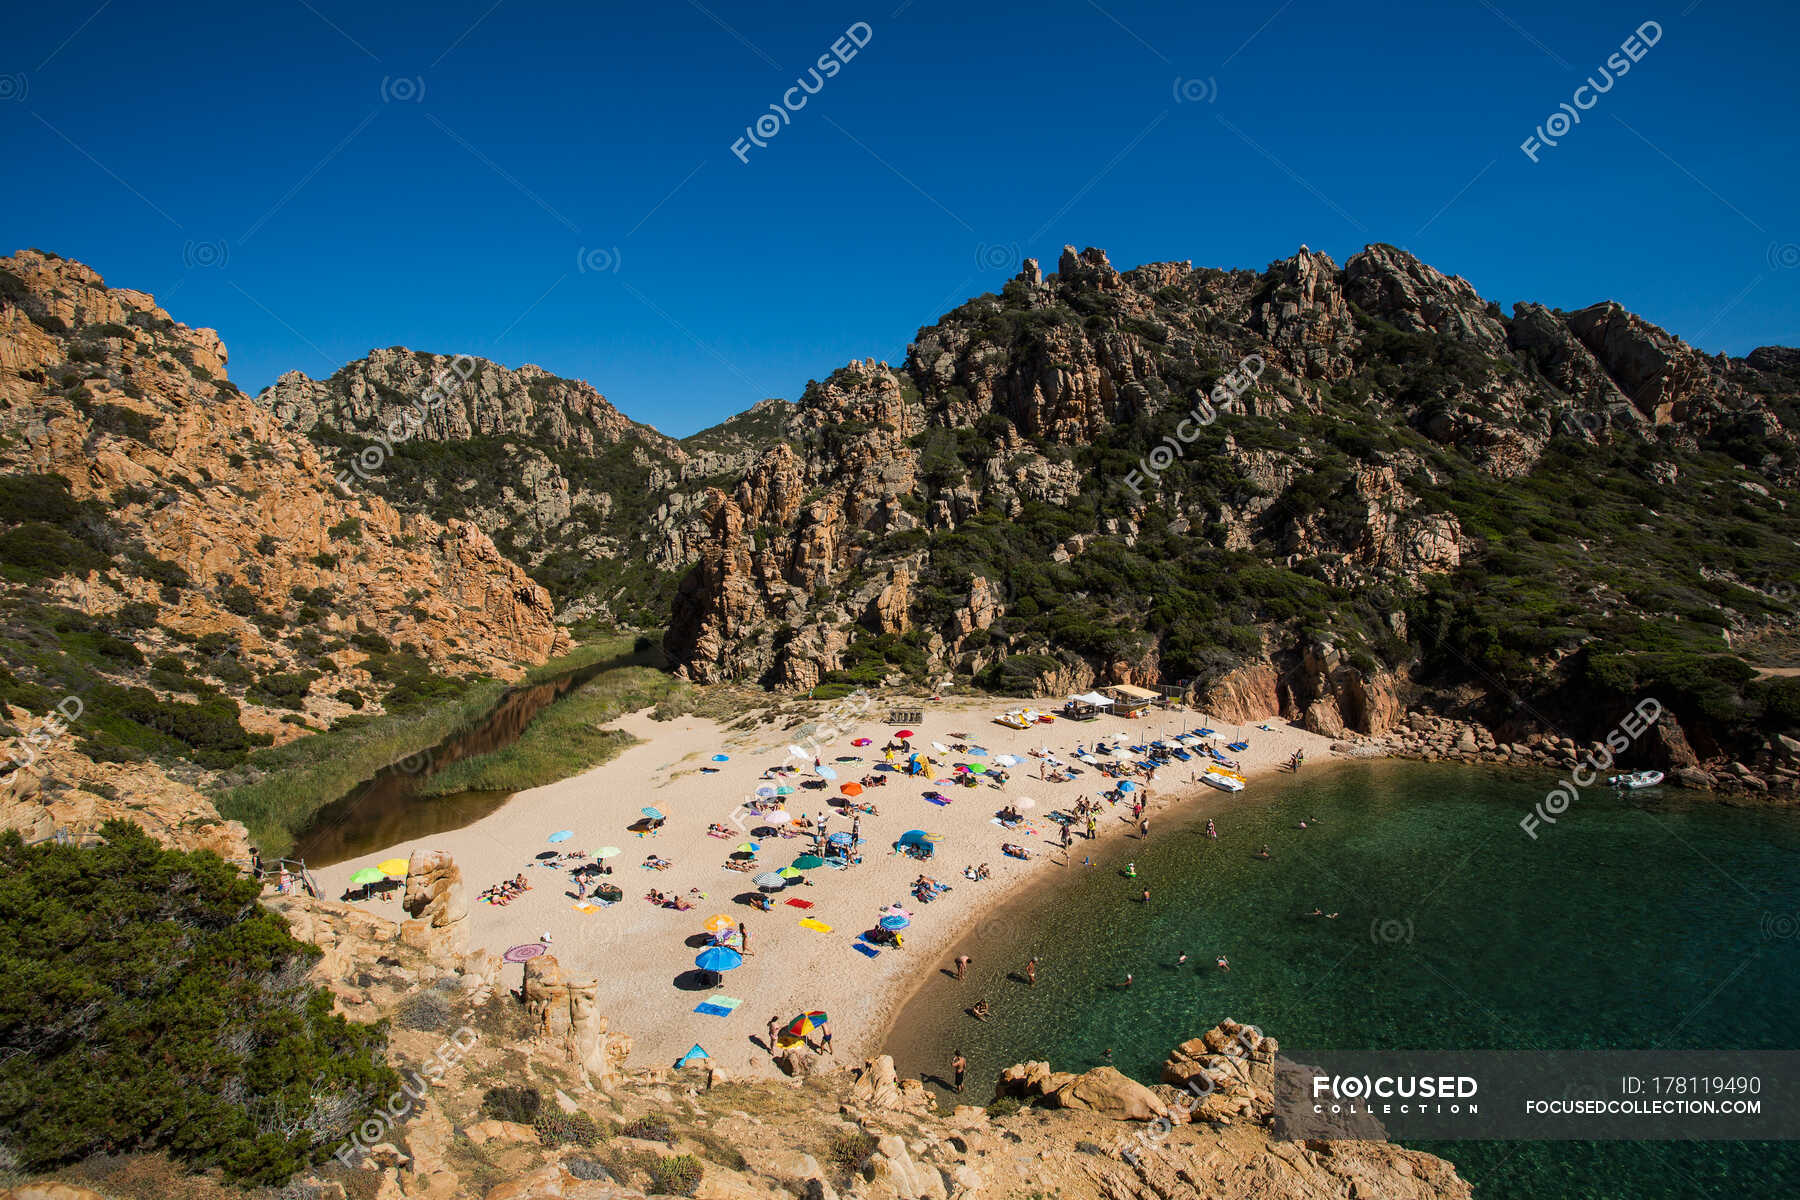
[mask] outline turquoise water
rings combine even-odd
[[[1517,823],[1556,779],[1480,767],[1368,762],[1256,785],[1241,797],[1207,802],[1219,821],[1219,841],[1165,816],[1148,840],[1111,843],[1091,869],[1074,868],[1064,884],[999,911],[962,950],[976,959],[965,984],[937,977],[905,1009],[891,1046],[904,1073],[940,1073],[952,1048],[962,1048],[978,1081],[1010,1062],[1038,1058],[1072,1071],[1107,1062],[1152,1083],[1168,1048],[1228,1017],[1254,1022],[1290,1047],[1378,1049],[1794,1048],[1800,977],[1800,812],[1730,808],[1672,788],[1622,798],[1589,792],[1533,842]],[[1481,1197],[1686,1197],[1719,1194],[1800,1194],[1800,1147],[1785,1144],[1464,1142],[1420,1145],[1455,1161]],[[972,1021],[962,1008],[985,996],[996,1014],[988,1023]],[[1012,976],[1033,953],[1041,960],[1037,987]],[[1316,906],[1341,915],[1335,920],[1302,917]],[[1136,860],[1138,879],[1120,876],[1126,860]],[[1272,861],[1252,857],[1267,842]]]

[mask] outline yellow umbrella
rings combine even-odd
[[[704,923],[704,927],[708,932],[717,933],[736,929],[738,923],[734,917],[723,914],[717,914],[707,919]]]
[[[790,879],[796,878],[802,875],[800,871],[791,866],[780,869],[777,873],[781,876]]]
[[[377,869],[387,876],[398,878],[403,878],[407,875],[409,868],[409,860],[404,858],[393,858],[379,863]]]
[[[613,846],[604,846],[592,852],[592,857],[599,859],[603,859],[613,857],[621,853],[620,848]]]

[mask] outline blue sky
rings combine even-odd
[[[77,1],[15,10],[0,55],[0,149],[12,170],[0,197],[0,252],[32,245],[92,263],[112,284],[152,291],[177,319],[221,330],[238,384],[253,392],[292,367],[320,377],[376,345],[467,352],[589,380],[630,416],[682,435],[865,355],[899,362],[914,331],[973,294],[997,289],[1028,253],[1051,269],[1063,243],[1103,246],[1118,267],[1169,259],[1259,269],[1305,243],[1343,260],[1369,241],[1397,243],[1505,305],[1527,298],[1570,309],[1611,297],[1711,352],[1800,342],[1800,228],[1795,216],[1795,10],[1789,3],[1707,1],[1667,6],[1466,0],[1364,6],[1309,0],[1211,4],[885,0],[871,7],[664,0],[654,6],[479,0],[377,6],[338,0],[149,5]],[[1648,19],[1661,38],[1535,163],[1520,147]],[[732,144],[859,20],[867,43],[760,147]]]

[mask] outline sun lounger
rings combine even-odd
[[[1246,751],[1249,747],[1250,743],[1246,741],[1240,741],[1228,744],[1227,749],[1240,753]]]

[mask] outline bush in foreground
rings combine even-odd
[[[12,1156],[24,1171],[42,1171],[102,1153],[165,1151],[192,1168],[217,1168],[239,1183],[279,1185],[298,1169],[327,1158],[368,1112],[372,1099],[395,1091],[400,1079],[383,1059],[382,1028],[354,1025],[333,1014],[330,994],[305,982],[317,950],[290,937],[283,919],[257,904],[258,887],[213,854],[165,850],[129,821],[110,821],[100,830],[107,844],[89,849],[44,844],[27,848],[15,831],[0,835],[0,1005],[0,1157]]]

